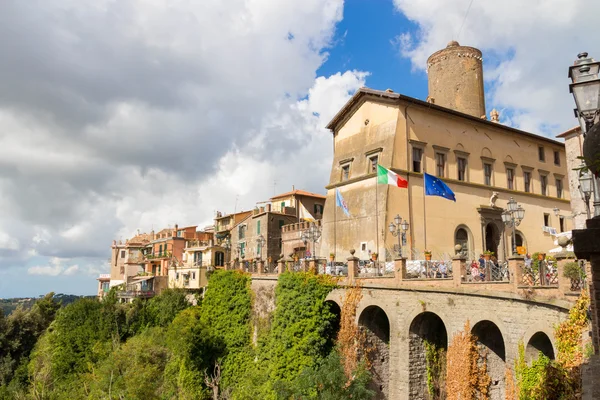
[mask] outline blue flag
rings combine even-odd
[[[428,174],[424,173],[425,194],[428,195],[444,197],[445,198],[456,202],[455,194],[443,181],[438,178]]]
[[[338,206],[343,209],[342,210],[346,216],[350,217],[350,212],[349,214],[348,206],[346,202],[343,198],[339,190],[340,189],[336,189],[336,206]]]

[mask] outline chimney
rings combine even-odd
[[[175,237],[177,236],[178,224],[176,224],[175,223],[174,228],[172,232],[172,236]]]
[[[431,55],[427,61],[428,85],[428,98],[431,103],[480,118],[486,115],[485,104],[483,78],[482,55],[481,51],[473,47],[461,46],[455,41],[450,41],[446,48],[438,51]]]
[[[266,204],[266,212],[271,212],[271,204]]]
[[[292,185],[292,191],[295,191],[295,187],[296,186]]]

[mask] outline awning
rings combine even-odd
[[[149,280],[154,278],[154,276],[137,276],[132,278],[132,283],[136,283]]]
[[[109,284],[110,289],[111,288],[125,283],[125,281],[121,280],[111,280]]]

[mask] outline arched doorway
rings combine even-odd
[[[485,228],[485,250],[493,252],[496,257],[498,257],[498,247],[500,239],[499,231],[494,223],[488,223]]]
[[[491,379],[490,390],[490,400],[504,400],[505,396],[505,363],[506,359],[505,346],[501,331],[496,324],[488,320],[484,320],[479,322],[472,327],[472,334],[477,337],[477,342],[481,359],[487,359],[487,368],[488,374]]]
[[[359,328],[365,340],[361,348],[370,350],[366,354],[369,360],[371,366],[370,370],[372,377],[369,388],[375,392],[375,399],[388,399],[389,393],[389,355],[390,351],[389,347],[390,329],[389,320],[384,310],[377,306],[369,306],[362,311],[359,320]]]
[[[409,399],[439,399],[446,398],[445,389],[445,380],[446,354],[448,343],[447,331],[443,322],[439,316],[431,312],[422,312],[412,322],[409,329]],[[433,388],[433,393],[429,393],[428,381],[430,377]],[[427,377],[430,370],[431,376]]]
[[[528,363],[537,358],[538,358],[540,352],[545,356],[552,360],[555,358],[554,349],[550,340],[548,336],[543,332],[536,332],[531,338],[528,342],[525,351],[525,358]]]

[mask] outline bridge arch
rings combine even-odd
[[[555,355],[554,348],[552,343],[548,335],[545,332],[539,331],[532,335],[530,339],[527,341],[525,349],[525,359],[528,363],[537,358],[540,352],[545,356],[554,361]]]
[[[390,369],[389,365],[390,353],[390,321],[385,311],[377,305],[370,305],[363,309],[359,316],[358,324],[361,335],[364,339],[365,343],[361,348],[370,350],[365,355],[369,360],[371,367],[372,379],[369,385],[370,389],[374,390],[376,394],[374,399],[387,399],[389,395],[389,391]]]
[[[335,316],[332,325],[327,333],[329,338],[332,343],[337,339],[337,335],[339,331],[341,322],[341,307],[336,301],[332,300],[325,300],[325,304],[329,311]]]
[[[427,353],[432,351],[436,352],[440,359],[440,363],[435,365],[430,365],[430,369],[433,373],[433,379],[434,393],[430,393],[430,398],[445,398],[445,382],[442,380],[445,375],[445,356],[448,345],[448,335],[446,327],[443,321],[436,313],[425,311],[417,315],[411,322],[408,335],[409,339],[409,398],[421,398],[428,390],[427,380],[428,380],[427,372],[428,366]],[[435,367],[441,366],[439,370]]]
[[[489,320],[481,320],[475,324],[470,332],[477,337],[477,342],[481,358],[487,355],[487,371],[491,379],[490,390],[490,399],[495,400],[504,399],[505,393],[505,373],[506,349],[504,339],[499,327],[493,322]]]

